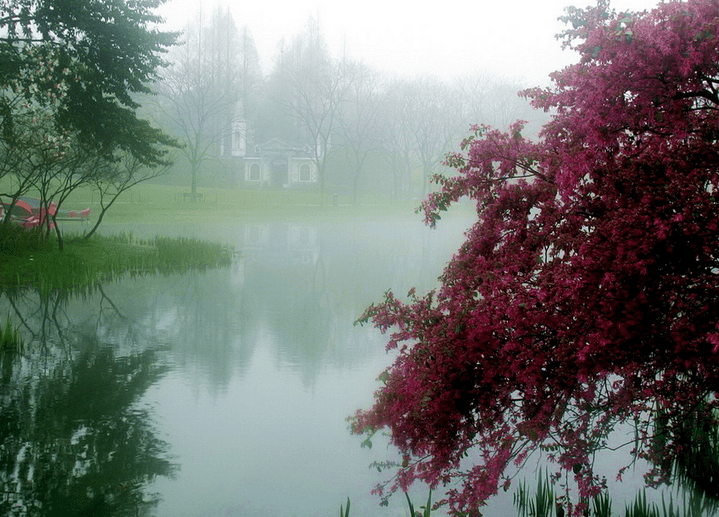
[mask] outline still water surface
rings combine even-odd
[[[346,417],[371,403],[377,375],[390,363],[381,334],[371,328],[352,325],[368,304],[380,300],[387,288],[403,294],[411,287],[430,288],[461,240],[467,220],[443,220],[441,231],[429,230],[414,216],[405,220],[367,220],[344,224],[276,222],[176,228],[141,226],[131,229],[140,236],[176,233],[225,241],[243,252],[230,268],[176,275],[127,278],[81,296],[57,292],[43,298],[32,292],[2,293],[0,315],[10,314],[30,342],[31,354],[2,362],[2,478],[4,497],[0,513],[13,515],[150,515],[159,517],[335,515],[348,496],[352,501],[352,516],[405,515],[404,501],[398,498],[386,509],[368,491],[385,476],[368,467],[373,460],[391,459],[393,454],[379,443],[372,450],[360,448],[361,438],[349,435]]]
[[[377,376],[393,359],[384,352],[384,338],[375,329],[352,325],[368,304],[379,300],[389,287],[401,295],[414,286],[421,292],[435,286],[437,277],[461,241],[469,220],[449,218],[432,231],[415,218],[334,223],[263,222],[166,227],[149,224],[105,230],[132,230],[137,236],[180,235],[223,241],[243,252],[230,268],[178,275],[130,277],[82,295],[58,292],[42,297],[33,292],[0,294],[0,317],[9,314],[29,342],[29,351],[21,357],[0,357],[0,481],[2,485],[0,515],[34,516],[271,517],[332,516],[350,496],[353,517],[406,516],[405,501],[396,496],[386,509],[368,492],[386,476],[368,467],[372,461],[395,458],[379,439],[372,450],[360,447],[361,438],[349,434],[346,418],[359,408],[370,406]],[[509,493],[493,501],[485,514],[499,517],[516,515]],[[613,497],[631,496],[642,481],[638,470],[635,483],[614,486]],[[620,460],[606,456],[602,461],[615,473]],[[423,489],[412,494],[417,506],[427,497]]]

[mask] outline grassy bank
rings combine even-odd
[[[66,242],[64,251],[60,252],[52,239],[45,241],[39,240],[33,232],[28,232],[29,243],[19,243],[19,239],[13,235],[16,249],[8,249],[7,233],[14,234],[14,230],[5,231],[0,228],[0,245],[4,242],[3,259],[0,265],[0,288],[36,287],[43,291],[54,289],[80,289],[127,274],[147,274],[161,272],[183,271],[192,268],[200,269],[231,264],[233,251],[221,244],[205,242],[193,239],[160,237],[144,241],[127,234],[105,237],[97,235],[88,240],[77,238],[71,239]]]
[[[38,234],[17,228],[14,232],[5,231],[0,237],[0,288],[15,286],[37,286],[43,289],[80,287],[127,273],[144,273],[216,266],[231,261],[231,252],[220,244],[205,243],[190,239],[168,239],[161,237],[140,241],[125,234],[102,237],[96,233],[88,242],[79,237],[66,236],[65,251],[59,252],[53,238],[43,241]],[[149,222],[176,226],[189,222],[203,224],[283,220],[310,222],[393,217],[405,217],[420,220],[422,216],[415,213],[419,200],[395,201],[384,198],[364,199],[361,205],[352,205],[349,198],[327,195],[323,205],[317,192],[258,190],[227,188],[201,188],[202,200],[193,202],[183,198],[186,188],[171,185],[141,184],[122,194],[105,215],[103,221],[117,227]],[[90,221],[92,225],[99,215],[101,208],[98,195],[89,189],[77,189],[64,204],[64,209],[83,209],[91,206]],[[457,213],[470,214],[469,207],[458,207]],[[92,227],[78,225],[75,231],[86,232]]]

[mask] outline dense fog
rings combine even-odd
[[[355,204],[366,196],[403,199],[423,197],[428,191],[430,177],[443,170],[442,162],[447,152],[457,150],[473,124],[487,124],[501,129],[518,119],[532,121],[526,132],[534,132],[545,114],[534,111],[518,92],[526,86],[488,73],[469,74],[459,79],[445,80],[435,76],[420,76],[410,79],[381,74],[366,64],[331,52],[317,20],[309,19],[303,31],[282,43],[268,73],[263,72],[251,31],[236,24],[229,9],[217,8],[211,15],[187,25],[180,45],[168,55],[169,63],[156,87],[158,95],[143,102],[149,118],[185,146],[177,152],[177,161],[165,181],[186,184],[195,192],[198,186],[318,190],[325,194],[349,195]]]

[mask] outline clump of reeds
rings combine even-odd
[[[162,266],[172,268],[202,268],[228,265],[232,262],[233,250],[221,244],[203,241],[196,239],[181,237],[177,238],[157,237],[154,243],[157,250],[159,260]]]
[[[536,490],[534,495],[531,494],[529,489],[525,480],[520,481],[518,488],[513,497],[514,504],[519,511],[519,517],[552,517],[555,513],[555,498],[551,481],[548,475],[544,475],[540,470]]]
[[[702,404],[691,413],[676,421],[671,431],[675,438],[682,446],[681,453],[677,455],[673,470],[674,477],[686,485],[692,486],[697,490],[705,494],[719,503],[719,428],[716,423],[717,419],[716,413]]]
[[[10,316],[8,314],[5,325],[0,327],[0,353],[9,352],[16,352],[22,350],[22,339],[17,328],[13,326]]]
[[[27,228],[14,224],[7,224],[0,221],[0,253],[16,256],[21,256],[49,249],[49,243],[42,228]]]
[[[668,502],[662,494],[661,504],[649,501],[645,491],[639,492],[631,503],[626,503],[623,513],[617,513],[617,517],[706,517],[716,515],[716,506],[706,494],[690,488],[685,494],[682,501],[676,503],[670,494]],[[556,503],[550,480],[540,472],[538,484],[533,494],[529,489],[525,480],[521,481],[517,490],[514,495],[514,504],[518,510],[518,517],[558,517],[570,515]],[[606,491],[591,500],[584,511],[584,517],[612,517],[612,504],[609,495]]]
[[[153,240],[140,240],[128,232],[112,236],[93,236],[91,240],[69,239],[66,243],[65,250],[37,253],[23,260],[16,258],[12,264],[0,269],[0,280],[9,285],[38,287],[44,294],[54,289],[78,289],[91,288],[99,282],[112,281],[126,274],[135,275],[153,274],[159,272],[166,273],[225,266],[231,264],[234,252],[229,247],[196,239],[158,237]]]

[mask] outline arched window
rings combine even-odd
[[[249,181],[260,181],[261,179],[260,169],[260,165],[256,163],[254,163],[250,165],[249,174]]]
[[[299,173],[299,181],[302,182],[310,182],[311,180],[311,169],[309,164],[304,163],[300,166]]]

